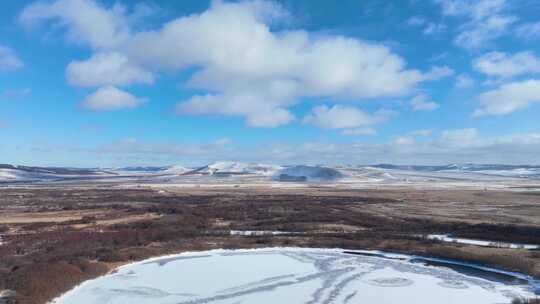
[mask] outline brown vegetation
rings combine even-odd
[[[492,239],[540,243],[540,228],[531,221],[514,225],[504,221],[497,223],[491,214],[484,222],[475,213],[473,222],[463,216],[441,220],[430,215],[421,216],[405,201],[387,193],[373,192],[334,192],[318,190],[301,193],[243,191],[202,193],[193,191],[163,193],[146,189],[117,189],[58,187],[43,189],[0,189],[0,212],[17,213],[19,217],[43,213],[43,217],[54,214],[58,217],[80,215],[79,217],[60,221],[20,221],[5,223],[0,228],[5,244],[0,246],[0,289],[16,290],[18,303],[32,304],[42,303],[68,290],[78,283],[105,273],[115,266],[131,261],[169,253],[217,248],[244,248],[278,246],[323,247],[339,247],[347,249],[375,249],[471,261],[540,276],[540,253],[532,251],[486,248],[436,242],[418,238],[418,234],[449,233],[476,238],[488,236]],[[261,230],[302,232],[290,235],[246,237],[229,235],[229,230]],[[402,210],[407,212],[392,212],[393,205]],[[425,192],[410,197],[429,197]]]

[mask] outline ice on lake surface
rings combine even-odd
[[[82,284],[54,301],[54,303],[74,304],[121,303],[141,304],[145,303],[176,304],[221,303],[225,304],[248,303],[264,304],[291,303],[413,303],[417,304],[448,303],[510,303],[511,299],[518,296],[532,296],[532,288],[527,285],[508,285],[476,277],[467,276],[446,268],[411,263],[408,258],[392,259],[376,256],[348,254],[336,249],[309,249],[276,248],[270,249],[225,251],[221,250],[183,254],[152,259],[124,266],[114,273]]]

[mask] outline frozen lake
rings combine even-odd
[[[84,283],[54,301],[54,303],[77,304],[132,303],[186,304],[211,303],[229,304],[244,303],[268,304],[283,303],[291,304],[298,303],[413,303],[417,304],[510,303],[512,298],[520,296],[533,296],[532,289],[524,280],[510,284],[467,275],[448,268],[412,263],[410,257],[398,255],[373,256],[349,254],[337,249],[310,249],[274,248],[255,250],[220,250],[183,254],[152,259],[124,266],[115,273]]]

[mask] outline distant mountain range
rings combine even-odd
[[[99,169],[87,168],[79,168],[57,167],[48,167],[26,166],[22,166],[6,164],[0,164],[0,169],[4,169],[17,170],[32,173],[54,174],[65,175],[93,175],[103,173],[104,171]]]
[[[231,177],[235,176],[249,178],[254,177],[283,182],[326,182],[346,178],[368,178],[389,181],[411,180],[412,176],[422,179],[428,178],[461,180],[465,178],[471,180],[487,177],[540,179],[540,166],[530,165],[471,164],[429,165],[404,165],[382,164],[367,166],[339,166],[335,167],[320,165],[313,166],[301,165],[290,165],[284,166],[226,161],[222,161],[195,168],[184,167],[179,165],[169,166],[135,166],[116,168],[79,168],[57,167],[20,166],[8,164],[0,164],[0,182],[64,181],[117,179],[126,180],[144,180],[157,182],[161,179],[170,182],[184,176]]]
[[[452,170],[461,171],[502,171],[522,169],[533,169],[540,170],[540,166],[528,165],[512,165],[490,164],[461,164],[439,165],[430,166],[428,165],[403,165],[381,164],[370,166],[371,167],[385,169],[399,170],[418,171],[430,172],[439,171],[448,171]]]
[[[158,172],[166,170],[170,167],[166,166],[131,166],[129,167],[125,167],[117,168],[116,170],[120,171],[131,172],[147,172],[151,173],[154,172]]]

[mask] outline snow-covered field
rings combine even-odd
[[[380,255],[373,256],[349,254],[337,249],[311,249],[273,248],[269,249],[228,251],[222,250],[181,254],[152,259],[124,266],[114,273],[85,283],[56,299],[53,303],[75,304],[114,303],[149,304],[244,303],[270,304],[281,303],[293,304],[300,303],[412,303],[416,304],[509,303],[513,297],[532,297],[532,287],[525,282],[510,284],[464,275],[448,268],[428,266],[411,262],[411,257],[399,255]]]

